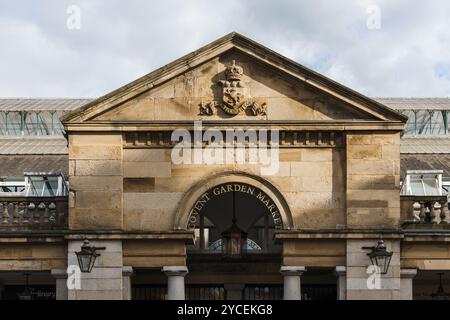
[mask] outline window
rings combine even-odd
[[[401,195],[428,196],[442,195],[442,170],[412,170],[407,172],[407,174],[401,190]]]

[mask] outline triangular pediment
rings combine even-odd
[[[91,122],[95,123],[175,121],[205,120],[286,121],[352,121],[405,122],[406,118],[395,111],[290,60],[236,33],[232,33],[133,82],[91,102],[63,119],[64,124],[71,124]]]

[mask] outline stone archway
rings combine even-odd
[[[255,198],[264,203],[271,214],[278,229],[290,229],[293,227],[292,216],[288,204],[280,192],[268,181],[260,177],[251,175],[244,172],[225,172],[201,181],[192,187],[184,196],[179,207],[175,218],[174,229],[178,230],[193,229],[198,213],[198,204],[204,201],[208,201],[207,193],[215,187],[230,184],[234,184],[244,186],[250,186],[257,190],[254,194]]]
[[[209,299],[209,297],[202,296],[201,292],[214,293],[214,299],[230,299],[234,300],[249,299],[263,292],[274,299],[280,298],[283,286],[283,279],[280,273],[280,266],[282,262],[282,246],[274,240],[274,234],[276,230],[292,228],[292,217],[287,203],[282,194],[269,182],[261,177],[242,172],[233,171],[220,173],[198,182],[185,194],[179,206],[174,224],[175,230],[195,230],[196,241],[191,245],[186,247],[187,258],[186,263],[189,273],[186,279],[186,293],[188,297],[199,292],[199,299]],[[224,257],[221,236],[224,229],[228,229],[234,216],[237,217],[237,224],[240,230],[246,233],[247,246],[244,254],[234,258]]]

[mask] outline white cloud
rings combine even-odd
[[[0,53],[0,96],[61,96],[74,97],[99,96],[159,67],[231,31],[239,32],[362,93],[374,96],[446,96],[450,94],[450,20],[450,3],[444,0],[424,1],[389,0],[303,1],[296,0],[276,1],[249,0],[245,1],[231,0],[220,4],[205,0],[151,2],[147,1],[53,0],[4,2],[0,0],[0,39],[2,46]],[[81,30],[66,29],[67,7],[73,3],[81,8]],[[379,5],[381,16],[381,29],[369,30],[366,26],[367,14],[366,10],[369,5]]]

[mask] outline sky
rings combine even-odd
[[[0,97],[99,97],[228,33],[236,31],[314,70],[366,95],[374,97],[450,97],[450,0],[415,1],[397,0],[342,0],[338,1],[320,0],[279,0],[275,1],[253,0],[225,0],[221,1],[179,0],[149,1],[125,0],[0,0]]]

